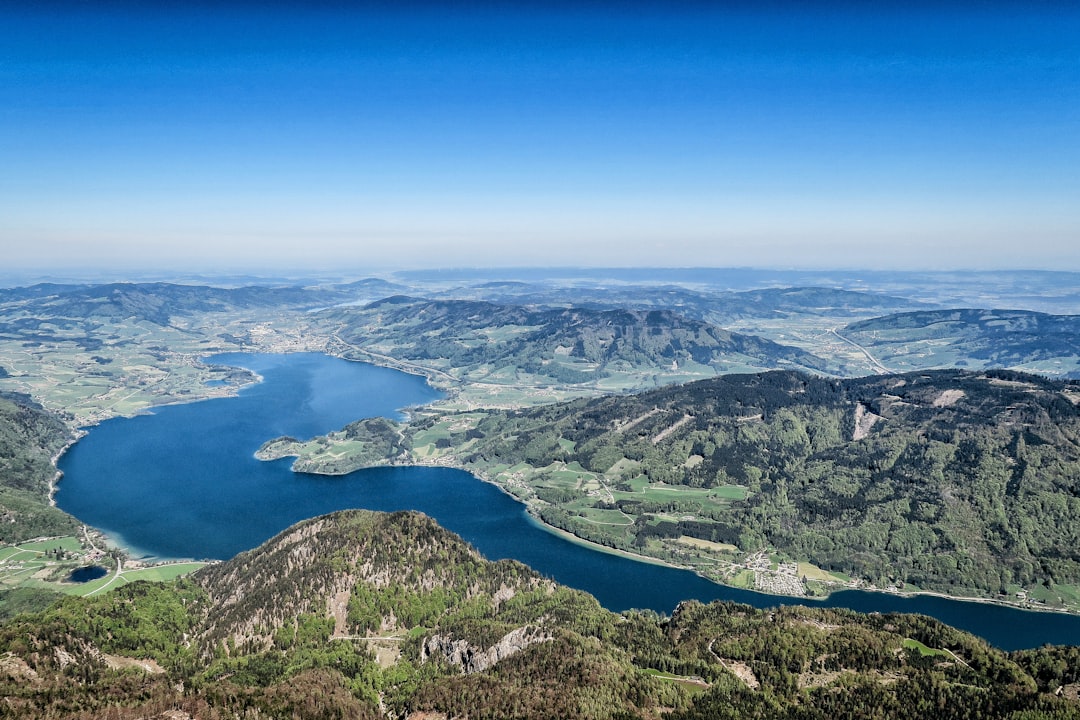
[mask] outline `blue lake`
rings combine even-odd
[[[669,614],[681,599],[729,600],[766,608],[795,600],[720,586],[687,572],[596,551],[546,531],[525,514],[523,506],[494,487],[462,471],[442,468],[376,468],[336,478],[292,473],[289,459],[266,463],[252,455],[264,441],[284,434],[305,439],[334,430],[364,416],[400,417],[400,409],[433,401],[440,396],[422,378],[375,366],[313,354],[272,355],[228,354],[211,357],[210,362],[246,367],[262,375],[265,381],[244,389],[237,397],[164,407],[136,418],[111,420],[95,427],[62,457],[59,468],[65,473],[56,496],[59,507],[104,532],[132,553],[168,558],[227,558],[254,547],[299,520],[341,509],[420,510],[466,539],[490,559],[515,558],[564,584],[589,591],[608,609],[649,608]],[[924,596],[911,598],[847,590],[810,605],[849,608],[863,612],[918,612],[972,632],[1007,650],[1048,644],[1080,644],[1080,617]]]
[[[67,582],[84,583],[104,577],[108,574],[108,569],[104,567],[95,565],[78,568],[72,571],[67,578]]]

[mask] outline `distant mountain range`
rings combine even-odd
[[[0,291],[0,302],[26,301],[18,308],[5,308],[5,314],[12,311],[43,316],[84,319],[139,319],[162,325],[168,324],[171,317],[195,313],[227,311],[257,307],[311,307],[343,300],[351,295],[341,291],[286,287],[251,286],[239,288],[225,288],[165,283],[113,283],[89,286],[40,285]]]
[[[522,282],[487,282],[470,287],[455,288],[436,294],[439,299],[469,299],[503,303],[598,309],[669,310],[687,317],[721,323],[744,318],[774,318],[781,315],[843,316],[876,314],[901,309],[910,310],[927,307],[926,303],[883,294],[822,287],[771,288],[736,292],[724,292],[696,290],[677,285],[625,286],[554,286]]]

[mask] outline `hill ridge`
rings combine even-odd
[[[862,615],[849,611],[793,607],[763,611],[728,603],[683,602],[669,618],[646,612],[609,613],[587,595],[541,579],[518,564],[482,560],[461,540],[420,514],[343,511],[302,522],[236,559],[200,571],[193,579],[164,584],[135,583],[94,598],[70,598],[48,610],[0,625],[0,712],[23,718],[212,718],[269,717],[332,718],[531,717],[660,720],[693,720],[721,717],[825,718],[875,716],[921,719],[929,702],[939,718],[1073,718],[1080,706],[1070,698],[1080,686],[1080,657],[1074,648],[1051,648],[1007,654],[929,618],[910,615]],[[349,613],[392,607],[397,613],[397,627],[335,639],[333,608],[322,603],[326,568],[343,577],[350,573],[322,551],[335,546],[343,557],[360,558],[381,544],[396,550],[419,536],[429,541],[412,558],[400,557],[387,568],[389,578],[409,578],[414,560],[441,566],[445,550],[476,570],[470,582],[495,575],[505,587],[508,573],[522,580],[517,594],[478,588],[471,599],[455,598],[452,591],[470,583],[403,586],[350,579]],[[216,622],[229,593],[248,595],[248,587],[230,584],[247,568],[267,569],[290,557],[309,612],[272,588],[249,607],[262,619],[277,618],[269,645],[222,637],[202,645],[203,630]]]

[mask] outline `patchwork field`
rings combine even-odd
[[[44,539],[0,548],[0,590],[26,588],[83,596],[92,595],[112,587],[140,580],[166,581],[188,574],[207,564],[203,562],[156,563],[147,567],[136,561],[123,561],[117,553],[107,552],[100,548],[101,538],[68,536]],[[89,567],[100,568],[104,574],[100,578],[84,582],[76,582],[69,579],[72,573]]]

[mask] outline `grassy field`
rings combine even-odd
[[[657,679],[677,683],[685,690],[694,695],[704,693],[708,688],[708,684],[704,682],[701,678],[692,676],[682,676],[664,672],[651,668],[647,668],[640,671]]]
[[[697,538],[690,537],[685,535],[678,538],[678,542],[686,545],[719,553],[739,553],[738,546],[728,543],[719,543]]]
[[[86,596],[95,595],[135,581],[165,582],[170,581],[191,573],[205,566],[205,562],[177,562],[143,568],[125,569],[116,575],[115,564],[109,574],[102,578],[84,583],[63,583],[59,589],[66,594],[80,596]]]
[[[917,651],[920,655],[929,657],[948,656],[948,653],[942,650],[929,647],[917,640],[910,638],[905,638],[902,642],[902,646],[907,649],[912,649]]]
[[[1031,601],[1053,607],[1069,606],[1074,607],[1080,606],[1080,587],[1075,585],[1059,584],[1053,584],[1048,587],[1039,583],[1027,589],[1027,598]]]
[[[78,537],[70,536],[24,543],[19,545],[0,548],[0,588],[30,587],[51,590],[72,595],[91,595],[135,580],[168,581],[195,571],[206,564],[201,562],[183,562],[125,569],[117,577],[116,570],[117,562],[113,557],[85,544]],[[67,581],[72,571],[88,566],[99,566],[107,570],[107,574],[101,578],[83,583]]]
[[[812,564],[805,562],[798,562],[798,572],[800,576],[812,580],[827,582],[849,583],[851,579],[845,575],[826,571]]]

